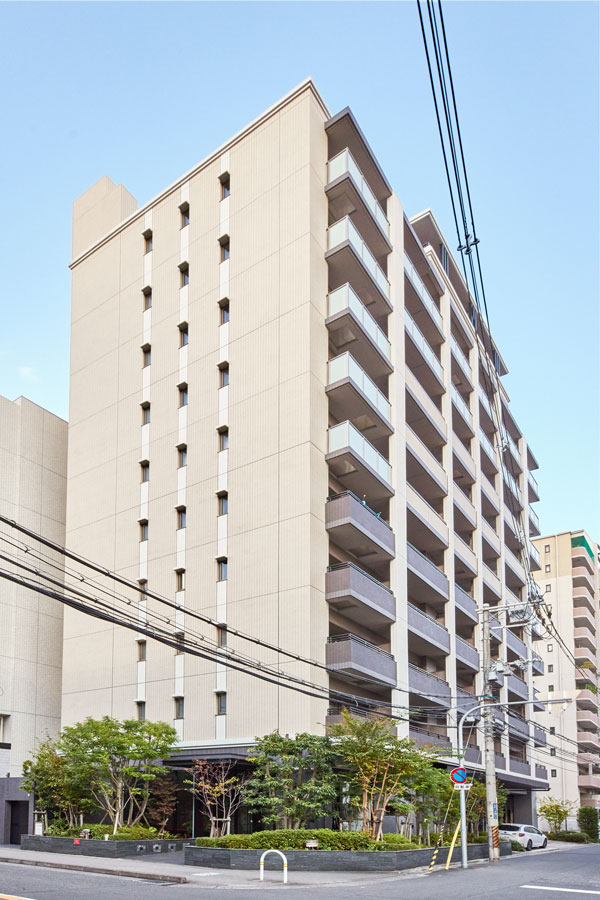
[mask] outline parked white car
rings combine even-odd
[[[547,838],[543,833],[533,826],[522,824],[502,823],[499,827],[499,836],[501,840],[517,840],[527,851],[537,848],[545,848],[547,845]]]

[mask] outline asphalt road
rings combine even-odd
[[[191,900],[204,897],[226,900],[240,900],[240,892],[249,891],[268,894],[276,900],[286,897],[290,900],[312,897],[351,900],[396,900],[478,900],[483,897],[498,900],[585,900],[600,896],[600,845],[573,847],[563,851],[516,854],[491,867],[489,863],[473,865],[466,873],[459,869],[431,874],[389,876],[378,880],[320,886],[315,883],[301,887],[294,887],[294,874],[290,872],[290,883],[285,887],[274,883],[275,873],[268,873],[269,881],[261,885],[256,877],[244,886],[240,884],[233,888],[202,887],[202,878],[196,878],[194,884],[178,885],[165,885],[120,877],[97,875],[0,863],[0,900],[148,900]]]

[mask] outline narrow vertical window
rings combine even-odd
[[[186,528],[186,508],[182,508],[177,511],[177,528],[180,529]]]
[[[180,697],[175,698],[175,719],[184,719],[184,698]]]
[[[144,239],[144,250],[146,254],[152,251],[153,247],[153,235],[151,230],[147,230],[143,235]]]
[[[229,173],[225,173],[220,177],[221,187],[221,199],[225,199],[230,196],[230,177]]]
[[[152,290],[148,287],[143,293],[143,306],[144,310],[149,310],[152,306]]]
[[[185,286],[189,284],[189,264],[183,263],[180,267],[180,285],[181,287]]]
[[[189,208],[189,203],[185,203],[180,206],[181,222],[181,228],[188,226],[190,221]]]
[[[217,645],[220,647],[227,647],[227,629],[223,627],[217,627]]]
[[[228,494],[223,495],[219,496],[218,501],[219,512],[219,516],[226,515],[228,514]]]
[[[229,445],[229,430],[225,429],[219,433],[219,449],[220,451],[228,449]]]
[[[178,467],[181,468],[187,465],[187,446],[183,446],[178,448]]]
[[[221,241],[220,252],[220,261],[222,262],[228,260],[230,257],[230,241],[228,236]]]
[[[146,661],[146,652],[147,644],[145,640],[139,640],[138,643],[138,661]]]
[[[188,405],[188,389],[187,385],[183,385],[179,387],[179,407],[183,407]]]
[[[141,408],[142,408],[142,424],[145,425],[150,423],[150,403],[144,403]]]
[[[228,577],[228,564],[227,559],[223,559],[218,561],[218,581],[226,581]]]
[[[147,541],[148,539],[148,521],[143,521],[139,523],[140,525],[140,542]]]
[[[176,591],[181,591],[185,590],[185,570],[178,570],[176,573]]]
[[[189,332],[187,323],[183,323],[179,325],[179,346],[182,347],[187,345],[189,340]]]
[[[151,349],[150,345],[145,345],[142,347],[143,359],[143,368],[148,367],[151,363]]]
[[[145,721],[146,717],[146,703],[141,701],[137,703],[137,715],[138,721]]]
[[[217,699],[217,715],[225,715],[227,712],[227,697],[226,693],[219,693],[216,695]]]
[[[229,300],[221,304],[220,311],[220,324],[226,324],[229,320]]]
[[[149,481],[149,462],[145,461],[140,464],[141,482],[143,483]]]
[[[225,366],[219,370],[220,374],[219,375],[219,383],[220,387],[224,387],[229,385],[229,366]]]

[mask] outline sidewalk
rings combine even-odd
[[[276,887],[283,883],[282,870],[265,872],[265,881],[260,883],[258,870],[210,869],[183,865],[183,852],[125,859],[111,859],[21,850],[17,845],[0,845],[0,863],[28,865],[133,878],[161,883],[184,884],[188,883],[207,888],[240,888],[244,889]],[[291,869],[288,874],[288,884],[300,887],[347,885],[372,885],[374,881],[387,881],[426,875],[426,867],[396,873],[350,872],[295,872]],[[563,849],[571,849],[575,845],[556,842],[550,842],[546,850],[538,850],[531,853],[515,854],[507,859],[529,858]],[[476,861],[469,865],[485,865],[487,861]],[[460,864],[452,863],[452,869]]]

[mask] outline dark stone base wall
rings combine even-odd
[[[74,844],[73,838],[30,835],[23,835],[21,842],[21,848],[26,850],[108,858],[128,858],[145,855],[174,852],[184,848],[186,841],[181,839],[176,840],[136,841],[108,841],[93,839],[86,840],[82,838],[80,844]]]
[[[27,831],[33,831],[33,798],[20,788],[23,780],[19,777],[2,777],[0,781],[0,844],[9,844],[11,840],[11,822],[15,817],[15,804],[28,804],[27,819]]]
[[[288,861],[288,871],[397,871],[430,865],[433,848],[396,851],[307,851],[297,850],[283,851]],[[185,864],[201,867],[252,870],[258,871],[262,850],[231,850],[215,848],[204,848],[187,845],[185,849]],[[468,860],[487,859],[488,853],[488,844],[468,845]],[[282,860],[277,854],[271,853],[265,859],[265,870],[282,870]],[[436,866],[445,865],[449,847],[442,847],[437,855]],[[500,856],[506,856],[512,853],[510,842],[500,842]],[[460,862],[460,847],[456,846],[453,853],[452,862]]]

